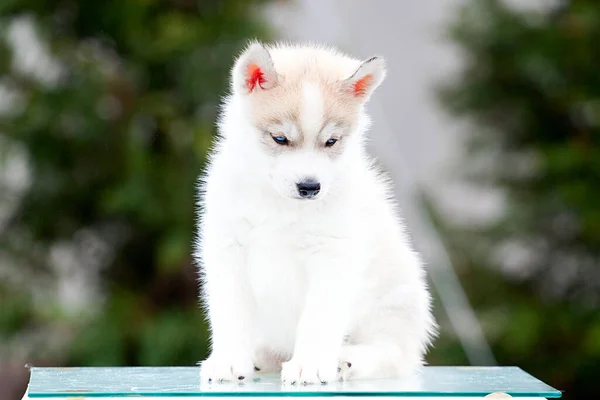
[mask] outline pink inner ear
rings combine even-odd
[[[254,64],[250,64],[247,68],[247,74],[246,85],[251,93],[254,90],[257,84],[262,89],[264,89],[262,85],[266,80],[262,71],[258,65]]]
[[[368,88],[371,84],[373,80],[373,76],[369,74],[360,79],[352,85],[352,89],[355,96],[361,96],[365,95]]]

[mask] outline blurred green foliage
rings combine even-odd
[[[8,171],[10,162],[25,160],[27,184],[18,187],[0,179],[0,208],[11,212],[0,223],[0,359],[46,365],[192,365],[206,355],[208,342],[205,323],[197,301],[197,275],[190,256],[195,219],[195,186],[214,133],[214,122],[221,95],[227,90],[230,63],[249,38],[267,36],[259,12],[262,1],[236,0],[9,0],[0,3],[0,97],[9,103],[0,113],[0,170]],[[59,275],[65,278],[81,276],[81,268],[97,275],[101,295],[90,304],[72,309],[57,301],[64,294],[57,282]],[[67,248],[76,258],[76,269],[63,271],[68,260],[57,248]],[[32,28],[38,40],[28,44],[23,26]],[[20,63],[20,53],[38,58],[28,63]]]
[[[600,369],[600,109],[600,3],[596,0],[571,0],[540,10],[514,10],[499,0],[473,0],[465,4],[451,32],[452,37],[466,55],[466,65],[456,81],[444,86],[441,91],[442,102],[452,115],[464,118],[474,126],[468,140],[468,156],[464,161],[465,175],[477,184],[501,189],[506,201],[506,211],[503,217],[485,226],[465,226],[440,215],[435,216],[466,290],[476,308],[499,363],[503,365],[518,365],[566,392],[566,399],[598,398]],[[444,363],[459,363],[465,360],[447,336],[442,340],[436,357],[445,356]]]

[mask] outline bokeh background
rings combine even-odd
[[[196,272],[189,257],[194,225],[194,184],[215,131],[214,120],[232,60],[249,38],[325,41],[365,59],[378,53],[388,60],[390,75],[368,106],[374,118],[369,149],[395,180],[397,197],[416,244],[427,261],[442,333],[428,359],[431,365],[517,365],[563,391],[568,400],[600,398],[600,2],[596,0],[299,0],[288,1],[204,0],[0,0],[0,400],[20,399],[29,377],[25,366],[192,365],[207,355],[207,332],[198,304]]]

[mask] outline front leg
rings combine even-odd
[[[243,249],[238,243],[215,241],[204,244],[203,259],[203,296],[211,331],[211,355],[201,363],[201,380],[211,382],[244,380],[254,373],[252,338],[253,334],[252,318],[255,306],[248,284],[247,271],[243,255]]]
[[[362,274],[359,261],[352,258],[346,248],[342,251],[327,255],[322,254],[312,259],[308,268],[308,291],[303,311],[298,325],[294,353],[291,360],[283,364],[281,378],[284,383],[293,384],[327,383],[336,379],[338,375],[338,357],[356,300],[360,279]]]

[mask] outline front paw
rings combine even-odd
[[[200,377],[202,382],[216,382],[239,381],[243,381],[251,377],[255,370],[253,361],[248,357],[237,355],[213,355],[198,364],[200,364]]]
[[[310,384],[324,384],[335,381],[338,376],[338,362],[334,360],[330,362],[326,361],[324,362],[316,360],[308,360],[308,362],[303,362],[293,359],[282,364],[281,379],[283,384],[292,384],[290,385],[301,384],[305,385]]]

